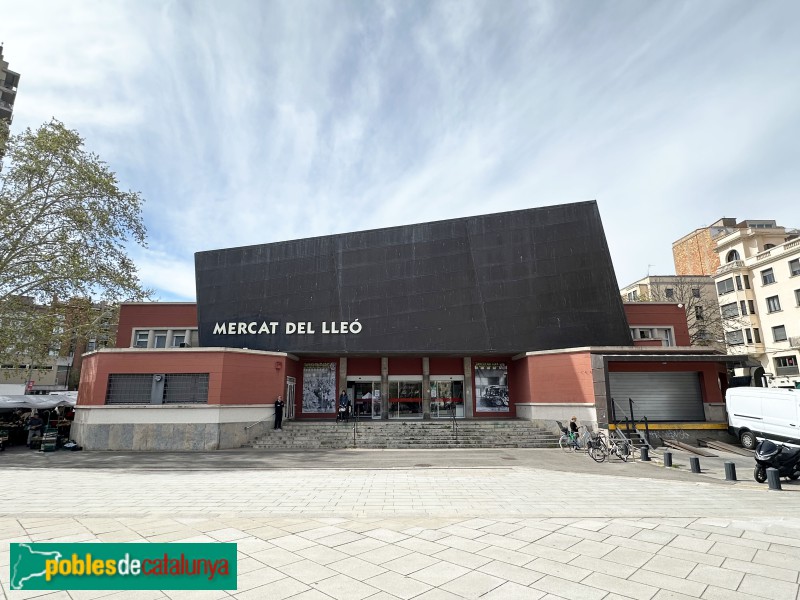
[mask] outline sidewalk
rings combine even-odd
[[[35,596],[7,590],[9,541],[235,541],[239,548],[239,589],[232,593],[146,592],[76,592],[52,594],[45,598],[193,598],[387,600],[396,598],[430,600],[526,598],[673,599],[797,598],[800,560],[800,493],[771,491],[751,480],[728,484],[709,473],[698,475],[645,463],[595,463],[587,457],[546,450],[482,452],[482,462],[469,451],[351,451],[343,453],[229,453],[138,456],[96,455],[89,453],[8,455],[13,466],[0,471],[0,582],[9,599]],[[299,461],[313,468],[295,468]]]

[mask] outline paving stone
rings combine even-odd
[[[580,582],[585,585],[605,590],[609,592],[616,593],[637,600],[650,600],[658,592],[658,588],[653,586],[637,582],[631,579],[626,580],[600,573],[592,573]]]
[[[493,561],[480,567],[478,571],[504,579],[504,580],[514,582],[524,586],[527,586],[544,576],[545,573],[532,570],[524,567],[513,565],[498,561]]]
[[[545,597],[545,593],[535,589],[511,582],[507,582],[482,595],[480,600],[540,600]]]
[[[612,559],[611,559],[580,555],[568,564],[588,570],[626,579],[636,572],[636,567],[627,565]]]
[[[692,570],[697,566],[697,563],[685,560],[668,557],[660,554],[655,556],[641,567],[643,570],[656,572],[677,577],[687,577]]]
[[[713,586],[733,590],[737,589],[744,576],[744,574],[731,570],[699,564],[688,576],[688,579]]]
[[[266,599],[275,600],[283,600],[287,598],[294,597],[298,594],[312,588],[309,586],[289,577],[285,577],[277,581],[254,588],[244,592],[237,591],[233,592],[236,598],[242,600],[262,600]],[[195,600],[192,595],[184,596],[185,600]]]
[[[798,593],[798,585],[796,584],[748,573],[746,574],[737,591],[741,593],[748,593],[754,596],[759,596],[773,600],[795,600]]]
[[[722,565],[725,559],[724,557],[695,552],[670,546],[665,546],[659,551],[658,556],[665,556],[702,564],[718,567]]]
[[[409,576],[429,585],[437,587],[464,575],[470,572],[470,569],[456,564],[443,561],[437,561],[436,563],[428,567],[412,572]]]
[[[530,587],[564,599],[600,600],[607,596],[607,591],[602,589],[588,586],[570,580],[548,575],[531,584]]]
[[[505,580],[494,576],[479,572],[470,572],[443,585],[439,588],[452,593],[458,595],[462,598],[469,599],[477,599],[482,597],[487,593],[505,583]]]
[[[339,574],[319,581],[314,587],[323,593],[337,600],[361,600],[373,595],[379,591],[374,587],[367,585],[356,579],[354,579],[342,574]]]
[[[677,593],[699,598],[706,588],[707,584],[688,580],[683,576],[674,576],[658,572],[641,570],[636,572],[629,577],[629,581],[636,582]]]
[[[378,576],[367,579],[364,583],[406,600],[413,598],[431,589],[429,585],[412,578],[406,577],[394,572],[389,571]]]

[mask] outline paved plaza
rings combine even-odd
[[[326,599],[566,599],[797,599],[800,558],[800,485],[786,482],[783,491],[770,491],[752,480],[752,458],[727,456],[703,460],[704,474],[688,473],[688,457],[676,453],[674,470],[651,463],[595,463],[586,457],[549,450],[506,450],[352,451],[293,453],[237,451],[201,454],[6,453],[0,456],[0,580],[7,598],[165,598],[299,600]],[[9,592],[9,541],[192,542],[237,542],[239,553],[238,590],[228,592]],[[724,460],[736,461],[740,482],[724,482]]]

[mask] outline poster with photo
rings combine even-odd
[[[475,382],[476,412],[508,412],[509,408],[507,364],[502,363],[475,363]]]
[[[336,390],[336,363],[331,363],[306,363],[303,368],[303,399],[302,403],[303,413],[324,413],[335,414]]]

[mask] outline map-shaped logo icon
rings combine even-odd
[[[10,590],[41,589],[48,589],[37,586],[44,582],[34,581],[38,579],[45,580],[46,560],[59,560],[63,557],[59,551],[36,551],[28,544],[20,543],[11,545],[10,582]]]

